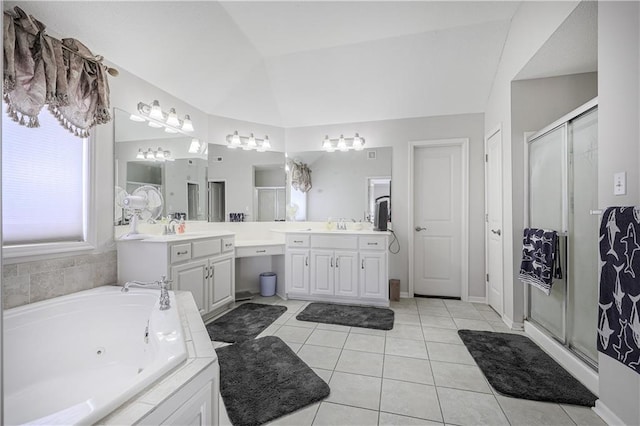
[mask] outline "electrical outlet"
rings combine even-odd
[[[625,195],[626,193],[626,172],[620,172],[614,174],[614,195]]]

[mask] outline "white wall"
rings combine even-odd
[[[639,125],[640,107],[640,5],[636,2],[600,2],[598,17],[598,56],[599,112],[598,134],[599,144],[598,168],[599,176],[599,207],[634,205],[640,205],[640,130]],[[614,413],[625,425],[640,425],[640,376],[608,356],[599,354],[599,402]],[[621,171],[627,172],[627,195],[613,196],[613,174]]]
[[[512,153],[511,104],[511,82],[521,70],[573,10],[579,2],[523,2],[513,18],[508,36],[485,111],[484,129],[494,129],[501,124],[502,130],[503,160],[503,188],[504,200],[503,204],[504,278],[504,314],[507,319],[513,321],[522,317],[523,298],[521,285],[514,282],[514,256],[519,256],[521,247],[514,246],[515,234],[521,233],[521,228],[516,229],[513,223],[514,216],[512,194],[523,189],[512,185],[512,179],[523,172],[511,163],[515,157]]]
[[[390,254],[390,270],[389,277],[401,279],[401,291],[408,292],[408,237],[410,230],[408,206],[409,197],[408,186],[408,177],[409,142],[438,139],[459,138],[469,138],[470,142],[469,174],[470,192],[469,231],[469,295],[475,297],[485,297],[484,236],[483,226],[484,210],[484,181],[483,114],[465,114],[457,115],[366,122],[294,128],[286,129],[286,137],[288,148],[297,151],[318,150],[325,135],[353,134],[357,132],[366,139],[367,148],[389,146],[393,148],[392,179],[392,190],[393,228],[399,238],[401,249],[398,254]]]

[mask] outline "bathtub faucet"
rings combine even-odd
[[[135,281],[130,281],[125,283],[121,291],[124,292],[128,292],[131,286],[146,288],[144,287],[156,286],[160,287],[160,310],[166,310],[170,309],[170,298],[168,292],[170,285],[171,281],[166,278],[166,276],[162,276],[161,279],[162,280],[149,282]]]

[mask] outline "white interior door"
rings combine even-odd
[[[463,204],[462,200],[463,182],[463,149],[461,145],[448,145],[444,146],[424,146],[414,147],[413,178],[414,222],[411,230],[414,234],[414,257],[413,266],[414,294],[421,295],[455,297],[462,297],[462,285],[463,251],[462,246]]]
[[[503,255],[502,200],[502,176],[501,131],[499,130],[487,137],[485,146],[486,158],[486,167],[485,171],[486,181],[486,224],[487,258],[486,262],[487,270],[487,296],[489,305],[495,309],[499,314],[503,314]]]

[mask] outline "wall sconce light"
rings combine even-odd
[[[155,151],[150,148],[146,151],[139,147],[139,149],[135,159],[145,161],[156,162],[175,161],[170,151],[164,150],[160,147]]]
[[[154,100],[151,105],[139,102],[137,107],[139,115],[131,114],[130,119],[134,121],[148,121],[148,126],[156,128],[164,128],[166,133],[178,133],[179,131],[188,132],[193,132],[194,128],[189,115],[185,115],[183,120],[178,118],[175,108],[171,108],[168,112],[164,112],[160,106],[159,101]]]
[[[322,144],[322,149],[328,152],[333,152],[337,150],[345,152],[349,150],[362,151],[364,148],[365,141],[357,132],[353,138],[346,138],[342,135],[336,139],[330,139],[328,135],[325,138]]]
[[[226,139],[228,148],[233,149],[240,148],[244,150],[255,150],[259,152],[264,152],[272,148],[268,136],[263,137],[265,139],[256,138],[252,132],[249,136],[243,136],[238,134],[238,131],[234,131],[233,135],[227,135]]]
[[[190,143],[188,150],[189,154],[207,155],[208,153],[208,145],[206,142],[202,142],[198,139],[197,138],[193,138]]]

